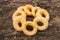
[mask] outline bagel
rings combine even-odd
[[[39,30],[43,30],[47,29],[48,25],[48,21],[42,17],[38,18],[40,17],[37,17],[32,21],[37,24],[38,31]],[[36,23],[39,22],[43,23],[43,25],[41,26]]]
[[[37,16],[40,16],[44,18],[49,21],[49,16],[48,12],[44,9],[39,9],[37,13]]]
[[[25,21],[21,16],[20,18],[19,16],[15,18],[13,22],[13,27],[18,31],[22,31],[22,25],[23,25]],[[21,26],[19,26],[19,23],[21,23]]]
[[[21,16],[20,17],[22,16],[25,20],[26,19],[26,15],[23,11],[19,10],[18,10],[14,12],[12,16],[13,21],[17,16]]]
[[[37,32],[37,26],[35,25],[36,24],[30,21],[28,21],[24,23],[23,26],[23,30],[24,34],[28,35],[29,36],[35,35]],[[34,28],[33,29],[32,31],[27,30],[26,26],[27,28],[27,25],[29,25]]]
[[[31,5],[27,5],[24,7],[24,11],[25,11],[27,15],[32,15],[32,12],[31,14],[33,6]]]

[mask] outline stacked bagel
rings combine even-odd
[[[43,31],[43,30],[47,29],[48,25],[49,18],[49,14],[46,10],[39,7],[34,7],[31,5],[24,5],[26,6],[21,6],[13,13],[12,17],[13,23],[13,27],[18,31],[23,31],[24,33],[25,34],[29,36],[32,36],[36,34],[37,32],[37,30]],[[26,21],[27,16],[34,16],[34,17],[33,21]],[[26,28],[29,24],[32,28],[33,27],[34,28],[30,31],[26,29],[28,28]],[[36,23],[40,22],[44,24],[43,25],[39,25]],[[19,22],[21,25],[19,27]]]

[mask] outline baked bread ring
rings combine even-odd
[[[24,7],[24,11],[25,11],[27,15],[32,15],[32,12],[31,14],[33,6],[31,5],[27,5]]]
[[[48,25],[48,21],[42,17],[38,18],[40,17],[36,17],[33,22],[37,24],[38,30],[43,30],[47,29]],[[38,26],[38,22],[42,23],[44,25],[40,25],[40,23]]]
[[[20,16],[21,18],[21,16],[26,19],[26,15],[23,11],[19,10],[17,10],[17,11],[13,13],[12,19],[14,20],[17,16]]]
[[[13,27],[18,31],[22,31],[22,25],[23,25],[25,21],[22,17],[18,16],[14,19],[13,23]],[[19,25],[20,22],[20,27]]]
[[[37,26],[35,25],[36,24],[30,21],[28,21],[24,23],[23,26],[23,30],[24,34],[28,35],[29,36],[35,35],[37,32]],[[26,26],[27,28],[27,25],[29,25],[34,28],[33,29],[32,31],[27,30]]]
[[[37,7],[33,7],[32,10],[32,14],[35,18],[36,16],[37,10],[41,8]]]
[[[40,16],[46,19],[47,20],[49,20],[49,16],[48,12],[44,9],[39,9],[36,15],[39,16]]]

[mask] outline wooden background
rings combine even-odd
[[[60,0],[0,0],[0,40],[60,40]],[[14,29],[12,23],[12,15],[13,13],[19,6],[26,5],[26,4],[30,4],[34,6],[38,6],[45,9],[49,12],[50,17],[49,26],[47,30],[43,31],[38,31],[36,35],[35,36],[31,37],[24,35],[24,33],[23,32],[19,32]]]

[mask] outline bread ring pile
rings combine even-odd
[[[39,7],[34,7],[31,5],[24,5],[26,6],[21,6],[13,13],[12,18],[13,22],[13,26],[15,29],[16,30],[21,32],[21,31],[25,32],[23,33],[29,36],[32,36],[36,34],[37,32],[37,30],[43,31],[43,30],[47,29],[48,26],[49,16],[48,12],[46,10]],[[28,16],[32,16],[31,15],[35,17],[33,20],[34,21],[26,21],[27,16],[26,18],[27,14]],[[28,29],[27,29],[28,25],[33,28],[30,32]],[[39,22],[43,24],[43,25],[38,24]],[[19,24],[20,24],[20,25],[19,26]]]

